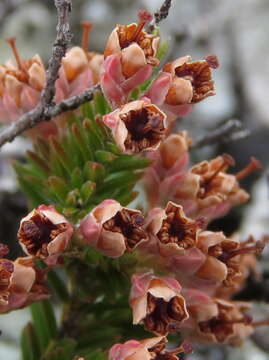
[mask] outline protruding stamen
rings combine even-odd
[[[251,157],[250,162],[245,168],[238,172],[235,176],[237,180],[240,180],[246,177],[252,172],[255,170],[263,168],[262,167],[261,163],[254,157]]]
[[[89,35],[93,25],[92,24],[91,22],[82,21],[81,24],[83,28],[81,43],[81,46],[83,50],[87,53],[89,48]]]
[[[255,327],[264,326],[265,326],[269,325],[269,319],[265,319],[263,320],[252,322],[251,321],[251,326]]]
[[[16,60],[17,65],[20,71],[25,71],[25,69],[23,65],[23,61],[20,56],[16,45],[16,37],[11,37],[13,38],[6,39],[6,41],[10,46],[13,52],[14,56]]]
[[[263,251],[265,245],[263,241],[257,241],[255,245],[251,246],[242,247],[238,249],[233,251],[225,256],[225,259],[226,261],[238,255],[241,255],[251,253],[258,255]]]
[[[210,184],[213,179],[222,171],[226,171],[228,167],[233,166],[235,165],[235,161],[234,161],[233,157],[227,154],[223,154],[222,157],[223,162],[220,166],[213,174],[210,178],[205,181],[205,184],[206,186]]]
[[[180,353],[189,354],[193,352],[193,348],[191,344],[183,342],[180,346],[176,348],[171,350],[169,350],[165,351],[171,355],[175,355]]]
[[[152,15],[146,10],[140,10],[138,13],[139,22],[137,25],[137,27],[130,41],[136,41],[136,40],[146,23],[147,23],[152,20]]]
[[[242,323],[245,324],[249,324],[251,323],[249,318],[248,316],[244,316],[244,317],[240,319],[230,320],[225,320],[225,324],[238,324]]]

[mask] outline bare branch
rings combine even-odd
[[[162,5],[158,11],[154,13],[155,25],[159,24],[160,22],[168,17],[170,8],[171,6],[172,0],[164,0],[163,4]]]
[[[45,87],[41,95],[41,105],[44,109],[45,113],[47,110],[45,106],[52,103],[55,93],[55,82],[58,77],[58,72],[61,65],[61,61],[65,54],[69,43],[72,37],[70,30],[69,17],[71,11],[72,5],[71,0],[55,0],[55,5],[57,9],[58,15],[57,33],[55,41],[53,46],[52,55],[49,61],[48,66],[46,73],[47,82]]]
[[[214,130],[204,136],[200,138],[199,138],[193,142],[192,148],[197,148],[218,143],[226,143],[231,141],[235,141],[246,137],[249,136],[250,133],[248,129],[244,129],[242,128],[242,124],[239,120],[233,119],[231,119]]]
[[[149,26],[148,25],[147,31],[151,33],[155,30],[156,27],[160,22],[168,17],[170,8],[172,3],[172,0],[164,0],[164,1],[159,10],[154,13],[154,17],[152,21]]]
[[[81,105],[93,99],[94,92],[100,90],[100,85],[96,85],[92,87],[85,90],[80,94],[76,96],[71,97],[57,104],[46,107],[46,114],[43,110],[41,103],[34,109],[22,115],[20,119],[12,123],[4,128],[0,133],[0,147],[6,143],[12,141],[19,135],[24,132],[24,131],[33,127],[41,121],[48,120],[64,112],[76,109]]]

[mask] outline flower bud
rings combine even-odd
[[[35,209],[24,218],[21,221],[18,233],[18,239],[25,253],[31,256],[45,259],[47,263],[53,264],[57,262],[58,257],[64,252],[68,246],[73,233],[73,229],[71,225],[61,214],[57,212],[53,206],[40,205],[37,209]]]
[[[121,206],[118,201],[107,199],[109,200],[105,200],[96,207],[81,221],[80,228],[80,232],[84,240],[90,245],[94,247],[106,256],[114,258],[122,256],[126,251],[130,251],[136,248],[140,244],[148,239],[148,235],[143,229],[144,219],[140,211],[128,209]]]
[[[181,287],[175,279],[167,277],[162,277],[155,275],[151,272],[140,274],[132,276],[132,285],[130,297],[130,302],[133,312],[133,323],[136,324],[143,322],[147,330],[159,335],[165,335],[170,332],[178,331],[179,327],[188,317],[185,301],[181,293]]]

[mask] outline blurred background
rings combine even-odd
[[[268,39],[269,23],[269,0],[173,0],[169,17],[161,23],[161,31],[162,39],[170,39],[170,50],[165,61],[189,54],[195,61],[213,53],[219,57],[221,67],[214,73],[217,95],[207,99],[202,103],[196,105],[194,110],[189,116],[178,122],[178,129],[187,129],[195,139],[216,128],[222,123],[230,119],[239,119],[250,132],[248,137],[231,142],[203,147],[192,152],[193,161],[200,161],[224,152],[232,155],[236,161],[238,169],[244,167],[248,162],[250,156],[255,156],[262,162],[264,169],[252,175],[241,184],[252,193],[252,200],[245,206],[235,209],[226,217],[215,222],[210,226],[214,229],[223,229],[227,235],[239,230],[245,237],[250,234],[259,237],[268,233],[269,214],[268,205],[269,193],[268,189],[269,179],[267,175],[269,154],[269,102],[268,98],[269,62],[269,43]],[[53,0],[0,0],[0,64],[13,57],[5,39],[16,35],[18,47],[22,56],[28,58],[37,53],[47,62],[55,36],[56,14]],[[85,20],[93,22],[94,27],[90,37],[90,50],[102,52],[108,35],[116,23],[127,24],[136,20],[137,10],[145,8],[154,12],[161,6],[163,0],[74,0],[72,18],[73,44],[79,44],[81,33],[80,21]],[[23,137],[3,147],[0,153],[0,225],[1,241],[11,245],[10,257],[14,258],[20,254],[15,242],[19,219],[27,212],[27,201],[18,190],[15,177],[11,168],[12,159],[23,159],[24,150],[31,147]],[[194,354],[188,356],[190,360],[253,359],[258,360],[269,359],[269,328],[264,328],[246,343],[242,349],[214,348],[197,348]],[[0,359],[19,359],[18,347],[20,329],[28,320],[28,310],[22,310],[1,317],[2,340],[0,346]],[[269,251],[265,250],[261,260],[260,270],[262,274],[260,279],[250,279],[247,287],[242,295],[246,299],[256,299],[258,304],[255,311],[269,317],[269,311],[263,302],[269,300]]]

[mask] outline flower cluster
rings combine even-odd
[[[108,322],[111,317],[109,312],[118,300],[126,299],[126,291],[110,299],[105,290],[104,275],[124,273],[130,284],[129,304],[133,314],[133,325],[141,324],[156,337],[140,340],[130,340],[122,344],[115,344],[109,351],[108,360],[178,360],[177,354],[191,352],[191,344],[222,344],[240,346],[260,322],[255,323],[247,312],[252,308],[250,303],[235,301],[233,297],[242,289],[251,270],[255,268],[257,259],[264,247],[265,241],[250,237],[244,241],[238,236],[227,237],[222,231],[212,231],[208,226],[212,219],[223,216],[233,207],[245,203],[250,195],[240,187],[240,180],[262,165],[254,157],[243,170],[236,173],[229,172],[235,161],[230,155],[225,154],[191,165],[192,138],[184,131],[172,133],[176,119],[189,113],[195,104],[215,94],[212,72],[219,66],[217,56],[209,56],[199,61],[192,61],[189,56],[181,57],[159,68],[160,62],[159,55],[160,37],[158,31],[151,33],[144,28],[153,18],[147,11],[139,11],[139,22],[128,25],[117,25],[110,35],[102,55],[87,51],[91,23],[83,23],[82,47],[72,47],[63,59],[56,85],[55,103],[77,94],[93,84],[100,83],[104,97],[101,98],[103,112],[89,106],[92,119],[80,122],[84,110],[73,112],[74,121],[71,132],[63,116],[33,130],[36,134],[47,139],[54,134],[53,142],[43,142],[43,151],[31,154],[37,181],[45,174],[46,182],[40,182],[39,188],[51,183],[60,202],[52,201],[48,191],[47,205],[39,205],[20,221],[18,240],[27,257],[12,261],[5,258],[7,251],[4,246],[0,246],[0,313],[23,307],[49,296],[46,280],[47,272],[55,265],[65,266],[72,279],[72,299],[69,308],[75,312],[68,319],[68,309],[64,317],[62,332],[67,331],[66,339],[79,337],[89,327],[98,323],[93,320],[95,315],[86,313],[90,308],[102,309]],[[43,64],[38,55],[26,61],[21,58],[16,48],[14,39],[9,39],[16,61],[15,65],[10,62],[0,67],[0,117],[6,121],[15,121],[19,115],[35,106],[39,100],[46,78]],[[124,191],[131,192],[138,178],[146,196],[146,206],[138,209],[129,208]],[[168,334],[180,334],[180,346],[172,350],[166,347]],[[54,155],[48,159],[55,164],[56,174],[50,173],[51,169],[44,159],[50,146]],[[78,144],[79,155],[72,151],[74,143]],[[108,298],[108,313],[101,307]],[[25,181],[32,179],[27,168]],[[103,134],[107,134],[108,144],[104,145]],[[142,174],[141,170],[145,163],[150,164]],[[79,321],[81,325],[80,333],[75,327]],[[65,130],[66,135],[61,137],[59,129]],[[76,279],[79,290],[76,294]],[[44,269],[37,265],[42,262]]]
[[[16,38],[10,38],[7,41],[13,51],[15,62],[11,60],[7,61],[4,65],[0,65],[0,122],[7,122],[15,121],[24,113],[34,108],[38,103],[46,81],[46,77],[45,68],[42,60],[38,54],[29,59],[22,59],[16,46]],[[66,55],[62,61],[62,65],[59,71],[59,77],[56,82],[56,91],[54,101],[57,103],[73,95],[77,95],[87,88],[92,86],[100,81],[100,71],[104,55],[88,51],[88,44],[89,32],[91,28],[91,23],[83,23],[82,47],[76,46],[68,50]],[[35,128],[28,131],[28,135],[34,140],[38,137],[48,138],[55,135],[64,130],[66,117],[67,116],[61,115],[49,122],[41,123]]]

